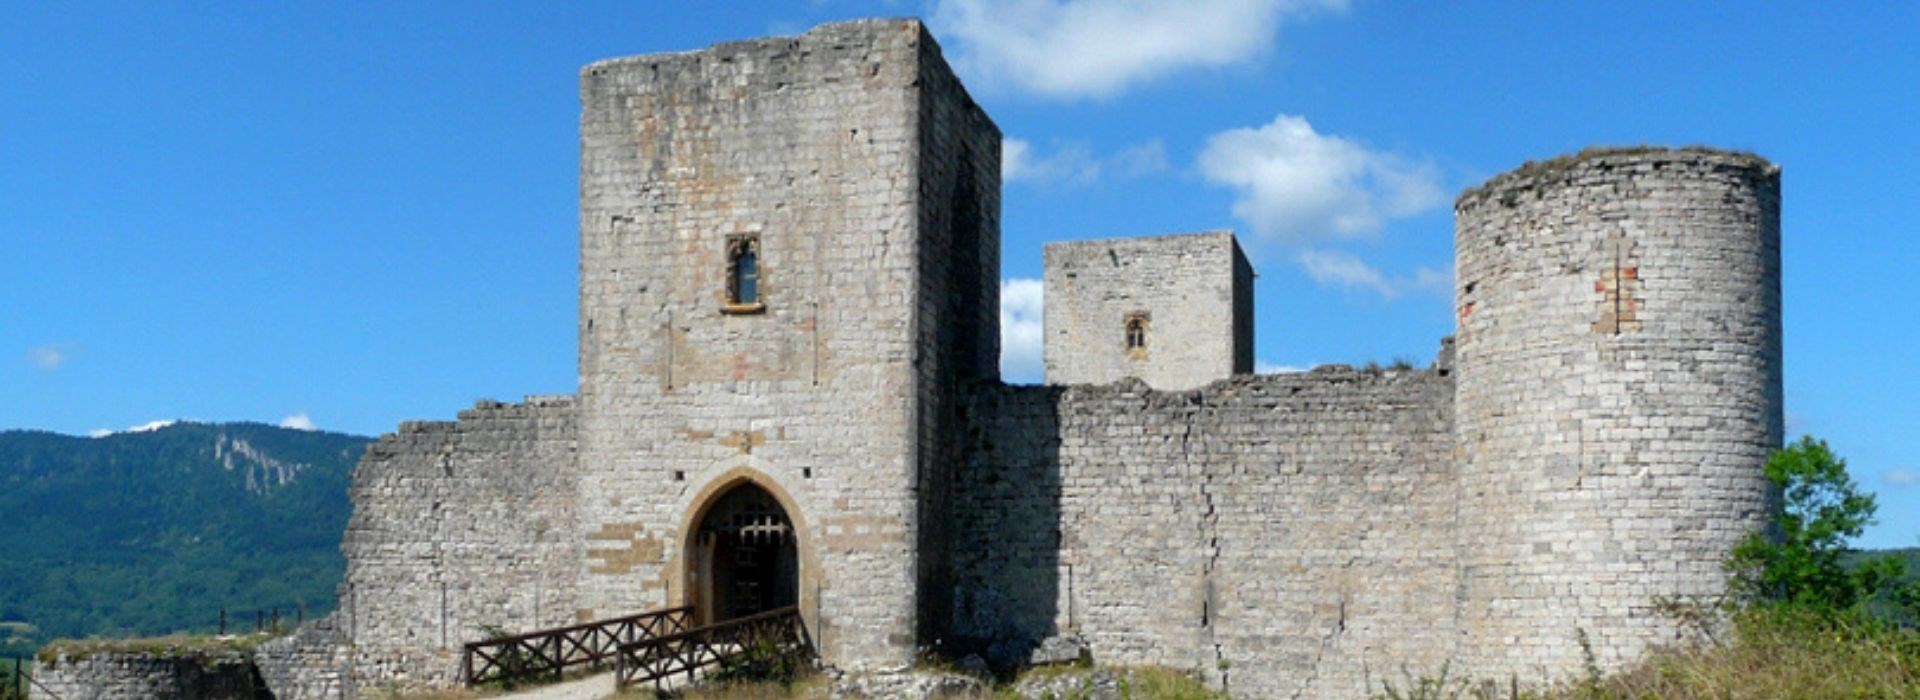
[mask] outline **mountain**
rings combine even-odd
[[[350,508],[347,496],[349,473],[371,438],[247,423],[211,424],[179,422],[97,437],[78,437],[38,431],[0,431],[0,653],[23,653],[53,638],[148,635],[214,630],[225,607],[232,627],[252,626],[256,611],[280,609],[284,617],[315,616],[331,610],[345,565],[339,547]]]

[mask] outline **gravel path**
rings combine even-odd
[[[579,679],[495,696],[489,699],[536,700],[601,700],[615,696],[614,674],[610,671]],[[679,688],[687,682],[684,675],[677,675],[665,682],[665,688],[669,690]],[[651,688],[652,684],[647,682],[642,688]]]
[[[612,697],[614,693],[614,673],[609,672],[562,683],[534,688],[523,691],[496,696],[500,698],[512,698],[516,700],[599,700]]]

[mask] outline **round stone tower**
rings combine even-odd
[[[1765,523],[1769,494],[1761,467],[1782,438],[1779,168],[1754,155],[1703,149],[1601,149],[1527,165],[1463,194],[1456,203],[1457,425],[1460,450],[1461,655],[1477,675],[1564,673],[1581,668],[1583,634],[1600,663],[1610,667],[1638,657],[1651,644],[1674,641],[1675,628],[1655,607],[1661,598],[1714,594],[1724,587],[1723,559],[1739,539]]]

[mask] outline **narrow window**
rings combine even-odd
[[[1124,321],[1124,344],[1125,350],[1129,357],[1135,359],[1143,358],[1147,350],[1147,334],[1150,316],[1145,312],[1135,312],[1127,315]]]
[[[757,303],[757,266],[756,253],[748,248],[743,250],[735,257],[735,297],[733,301],[740,304],[748,304]]]
[[[726,310],[733,312],[759,311],[762,307],[758,287],[760,273],[758,262],[758,238],[751,235],[739,235],[728,238],[727,258],[728,262]]]

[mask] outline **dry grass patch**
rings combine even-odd
[[[1920,632],[1860,616],[1826,614],[1789,608],[1755,608],[1735,615],[1731,640],[1697,649],[1656,653],[1642,663],[1607,676],[1591,670],[1585,676],[1543,688],[1523,689],[1511,681],[1472,680],[1450,677],[1445,669],[1434,675],[1387,683],[1375,698],[1394,700],[1718,700],[1733,698],[1840,698],[1920,700]]]

